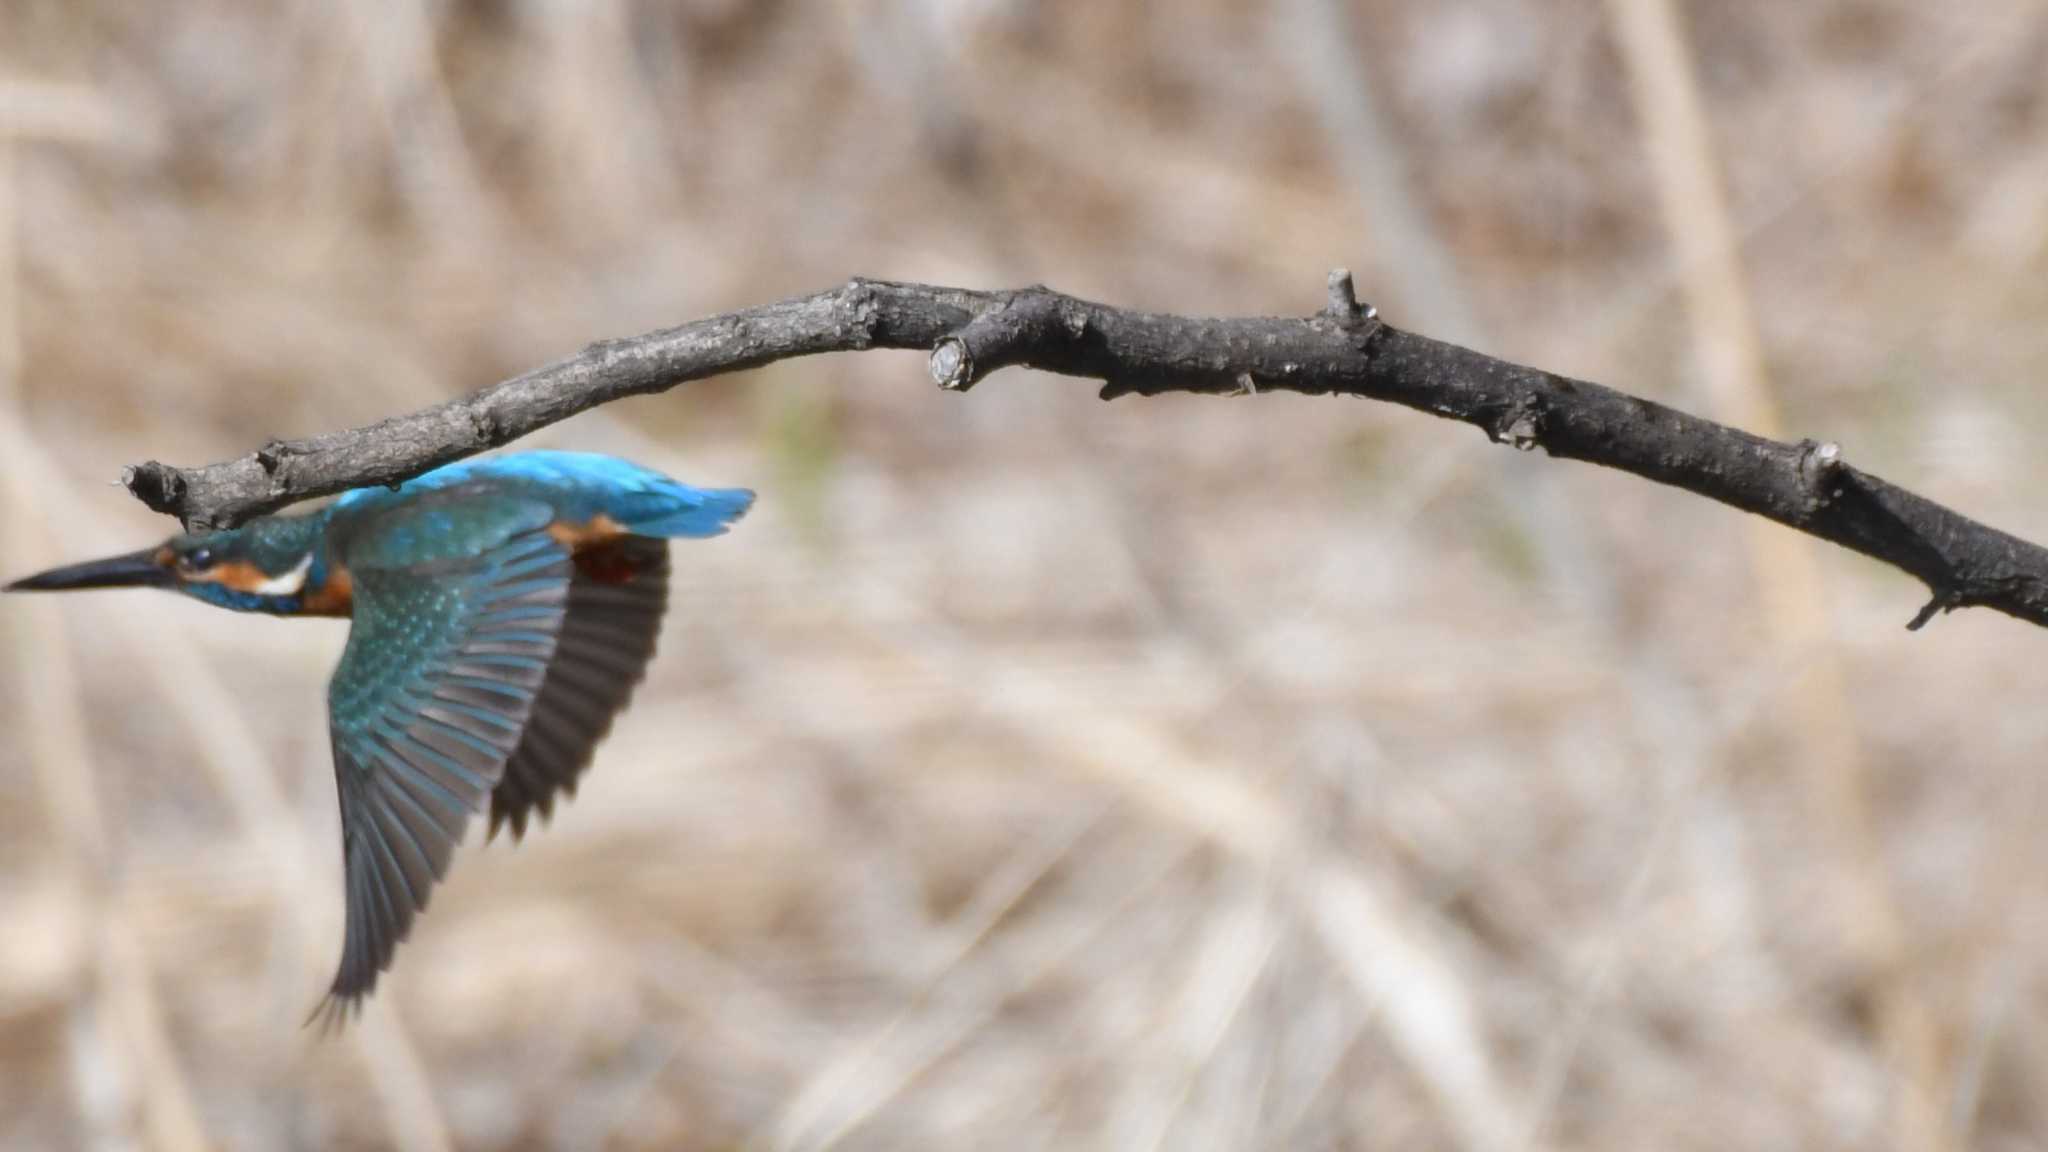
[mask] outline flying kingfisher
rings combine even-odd
[[[516,842],[535,813],[548,818],[558,795],[571,796],[594,750],[644,674],[667,603],[668,539],[719,536],[752,505],[751,490],[694,488],[620,459],[595,454],[531,451],[450,464],[393,488],[359,488],[308,514],[260,517],[232,530],[176,536],[154,548],[41,573],[6,586],[7,592],[141,586],[168,588],[239,612],[351,617],[351,631],[328,690],[330,732],[341,813],[346,905],[345,941],[338,970],[317,1014],[338,1020],[369,994],[443,874],[472,814],[489,801],[489,835],[508,823]]]

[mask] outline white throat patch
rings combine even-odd
[[[297,594],[305,585],[313,558],[310,551],[291,570],[274,577],[269,578],[256,585],[252,590],[256,594],[266,596],[287,596]]]

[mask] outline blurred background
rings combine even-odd
[[[788,363],[602,409],[533,439],[628,456],[697,483],[758,488],[758,510],[729,537],[682,545],[662,655],[572,804],[518,850],[473,836],[360,1023],[334,1041],[300,1029],[337,961],[343,899],[323,694],[345,627],[241,617],[147,592],[0,602],[0,1145],[83,1149],[1570,1148],[2048,1148],[2048,884],[2040,632],[1979,610],[1904,631],[1925,593],[1903,575],[1641,480],[1490,447],[1473,429],[1349,398],[1095,400],[1092,384],[1008,371],[963,398],[934,391],[918,354],[881,352]],[[2048,407],[2048,21],[2034,2],[1513,0],[619,2],[399,0],[363,5],[11,1],[0,7],[0,575],[136,547],[171,531],[113,483],[128,462],[198,463],[424,406],[611,338],[870,276],[998,288],[1036,281],[1125,306],[1193,313],[1309,313],[1339,264],[1392,322],[1783,436],[1838,439],[1848,460],[2015,533],[2048,540]]]

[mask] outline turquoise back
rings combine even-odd
[[[591,453],[539,450],[459,461],[407,481],[397,489],[373,488],[352,490],[339,498],[326,513],[338,523],[379,516],[426,494],[467,487],[480,496],[488,492],[493,498],[528,498],[547,504],[554,521],[583,526],[604,515],[635,535],[674,538],[698,538],[720,535],[751,506],[755,494],[745,489],[698,489],[618,458]],[[454,528],[453,521],[420,522],[421,530]]]

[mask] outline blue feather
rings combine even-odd
[[[396,492],[380,488],[357,489],[342,495],[331,509],[337,513],[371,504],[401,503],[409,496],[471,482],[501,482],[508,492],[546,501],[559,521],[584,524],[602,514],[639,536],[700,538],[719,535],[749,510],[755,495],[747,489],[699,489],[619,458],[591,453],[537,450],[459,461],[406,481]]]
[[[622,520],[637,535],[699,538],[719,535],[748,511],[755,498],[753,491],[742,489],[698,489],[670,482],[669,489],[661,495],[668,507],[659,514],[644,518]]]

